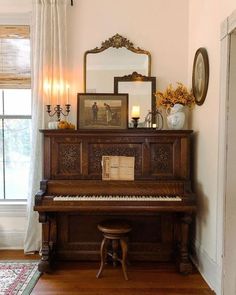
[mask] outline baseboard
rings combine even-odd
[[[193,248],[193,254],[191,258],[192,258],[193,262],[201,274],[202,276],[210,287],[217,295],[221,295],[221,269],[217,262],[213,260],[201,246],[198,242],[195,241],[195,243],[192,248]]]
[[[6,249],[10,250],[17,249],[23,249],[24,240],[25,236],[25,232],[20,232],[22,231],[16,232],[15,232],[4,231],[0,232],[0,249],[2,250]]]

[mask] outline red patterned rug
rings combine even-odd
[[[38,280],[40,276],[40,272],[38,272],[37,268],[38,262],[30,261],[6,261],[0,260],[0,295],[29,295],[33,289]]]

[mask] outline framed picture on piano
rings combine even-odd
[[[97,93],[78,93],[77,98],[77,129],[127,129],[128,123],[128,94]]]

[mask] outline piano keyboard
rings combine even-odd
[[[182,198],[179,196],[151,196],[153,195],[147,196],[140,195],[131,196],[126,195],[122,196],[118,195],[90,195],[92,196],[84,195],[73,196],[69,195],[65,196],[60,195],[62,196],[54,196],[53,199],[55,201],[182,201]]]

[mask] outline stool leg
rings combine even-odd
[[[101,276],[104,268],[104,265],[106,261],[107,253],[107,249],[108,239],[106,238],[104,238],[101,244],[100,252],[101,258],[101,263],[100,268],[96,276],[98,279]]]
[[[112,240],[112,248],[113,252],[112,256],[113,262],[113,266],[117,266],[118,255],[117,251],[118,253],[118,250],[119,244],[117,239],[113,239],[115,240]]]
[[[122,262],[122,267],[123,273],[125,280],[128,280],[126,265],[126,261],[128,248],[127,245],[126,241],[122,238],[121,240],[120,238],[120,242],[122,250],[122,259],[121,264]]]

